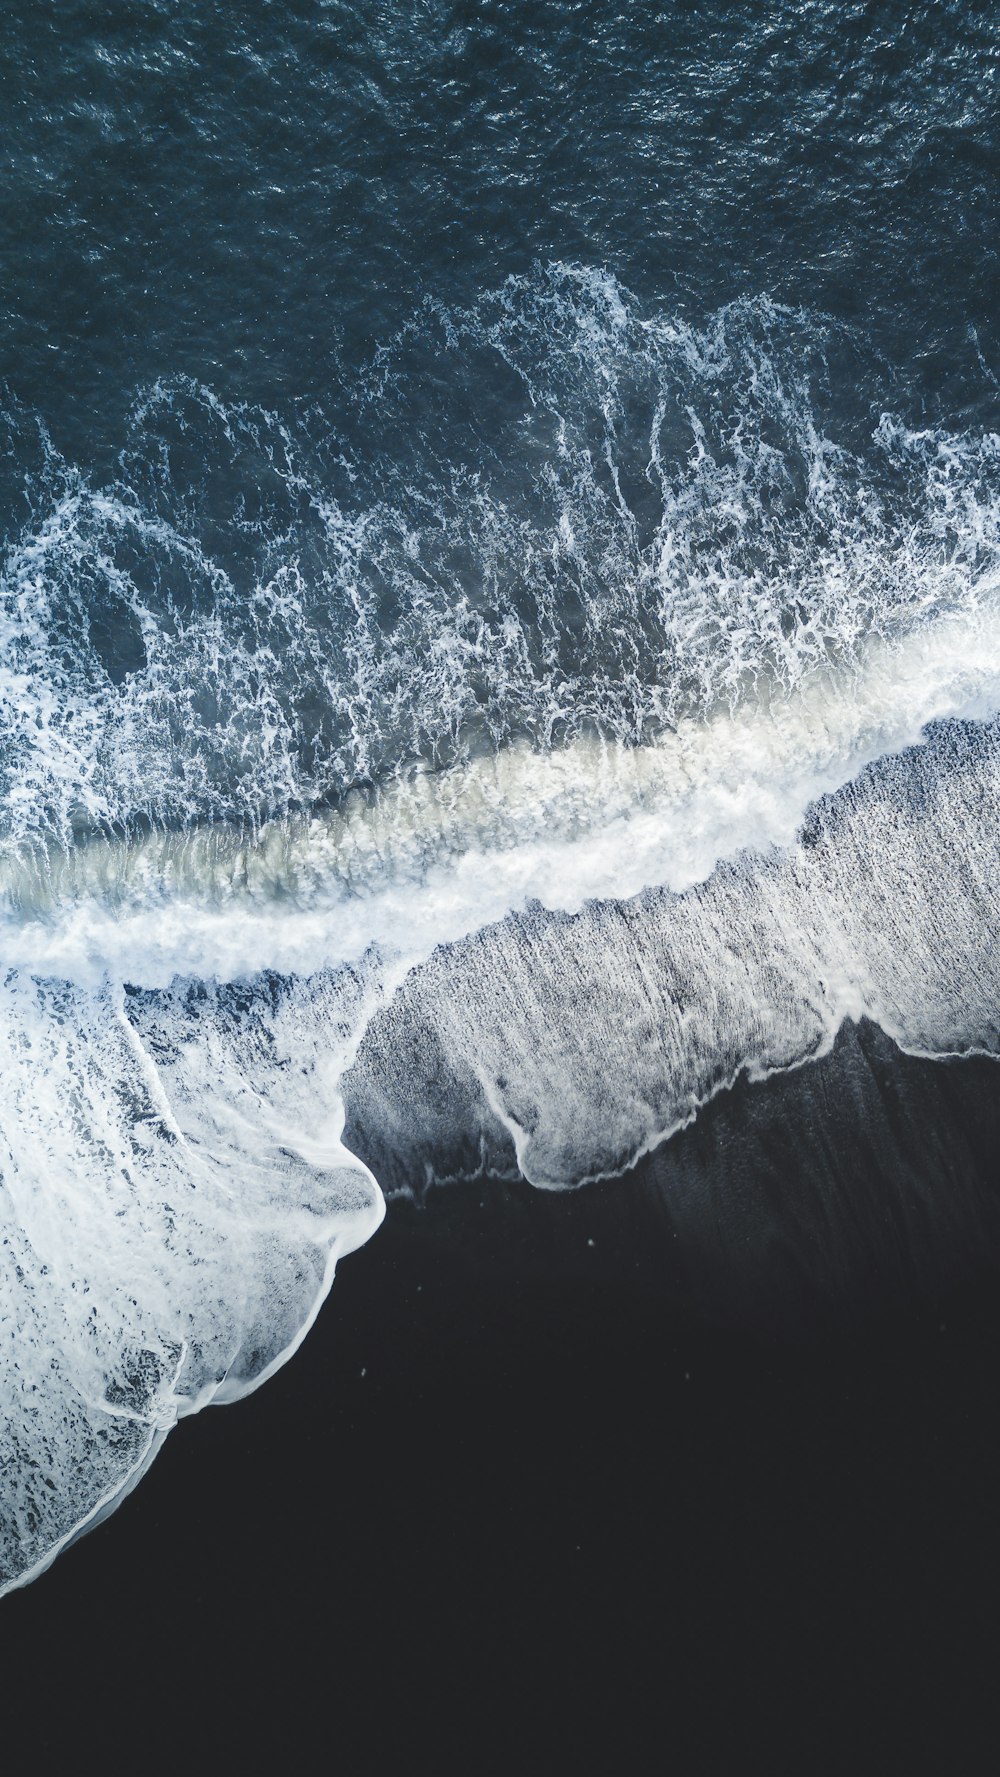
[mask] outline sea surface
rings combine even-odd
[[[1000,23],[978,4],[660,4],[295,0],[10,0],[3,23],[0,376],[0,1591],[27,1583],[133,1490],[179,1420],[268,1383],[309,1336],[341,1257],[376,1236],[358,1325],[406,1339],[378,1242],[480,1266],[471,1203],[488,1203],[493,1272],[579,1280],[591,1202],[614,1301],[637,1266],[640,1297],[712,1328],[712,1374],[746,1377],[725,1339],[856,1338],[989,1274],[996,1257],[995,1059],[1000,1052]],[[296,1495],[292,1460],[286,1500],[256,1532],[264,1552]],[[703,1454],[711,1413],[684,1432]]]

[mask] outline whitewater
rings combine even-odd
[[[31,515],[4,562],[0,660],[5,825],[0,846],[2,1245],[0,1578],[22,1585],[134,1486],[178,1418],[253,1390],[296,1350],[328,1293],[337,1260],[372,1236],[391,1193],[445,1178],[518,1175],[553,1190],[624,1172],[742,1074],[757,1078],[825,1053],[845,1019],[873,1018],[900,1046],[928,1055],[997,1051],[1000,961],[996,908],[1000,778],[1000,439],[907,424],[876,403],[835,442],[824,406],[836,329],[763,300],[731,306],[702,329],[645,311],[606,274],[558,265],[506,284],[468,311],[428,312],[376,360],[355,398],[356,435],[406,436],[407,465],[330,448],[317,460],[285,421],[186,383],[157,386],[138,401],[113,480],[94,487],[36,429]],[[508,457],[468,467],[468,414],[445,415],[451,458],[399,425],[414,351],[444,353],[460,392],[489,351],[519,391]],[[228,528],[205,517],[212,477],[227,489]]]

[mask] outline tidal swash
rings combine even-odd
[[[248,1393],[294,1353],[327,1295],[337,1259],[375,1234],[387,1195],[467,1176],[561,1191],[627,1172],[724,1090],[826,1055],[846,1021],[872,1020],[899,1049],[930,1057],[996,1053],[1000,1042],[1000,350],[996,306],[999,31],[988,10],[957,4],[614,7],[585,0],[475,4],[52,5],[17,1],[6,40],[0,615],[0,1582],[19,1586],[132,1488],[179,1417]]]

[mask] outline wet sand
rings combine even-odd
[[[758,1763],[795,1771],[971,1770],[993,1706],[999,1572],[993,1533],[1000,1480],[999,1073],[989,1060],[941,1064],[902,1058],[877,1031],[846,1032],[828,1060],[763,1085],[738,1087],[629,1177],[560,1196],[489,1182],[431,1190],[422,1204],[397,1200],[372,1244],[343,1263],[330,1302],[297,1358],[250,1401],[181,1425],[136,1496],[1,1613],[9,1770],[47,1769],[95,1736],[115,1763],[296,1771],[318,1756],[343,1772],[727,1771]],[[25,1686],[50,1700],[42,1716],[17,1710]]]

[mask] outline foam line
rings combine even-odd
[[[357,796],[341,811],[270,823],[251,835],[216,826],[122,842],[91,840],[80,846],[0,859],[0,952],[8,966],[93,985],[109,972],[138,986],[165,986],[178,974],[232,981],[266,969],[300,976],[358,961],[371,946],[412,961],[536,899],[551,909],[574,912],[590,899],[629,897],[652,885],[682,893],[740,850],[790,844],[809,804],[853,778],[867,762],[917,742],[928,723],[950,718],[984,718],[1000,705],[1000,605],[992,583],[964,610],[919,623],[898,641],[874,640],[850,669],[822,669],[789,692],[683,724],[656,743],[639,748],[587,739],[544,754],[520,745],[445,772],[417,771],[370,800]]]

